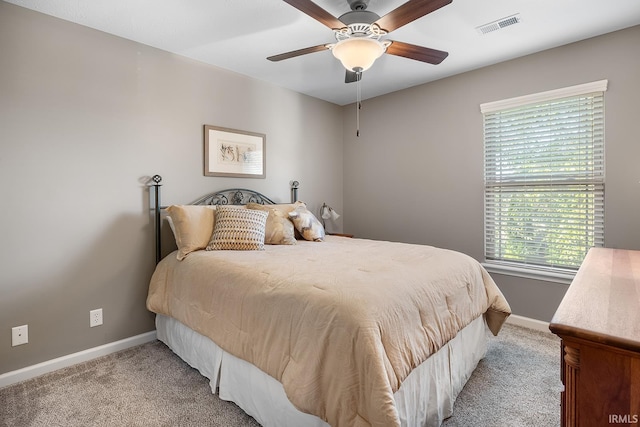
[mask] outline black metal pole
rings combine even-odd
[[[291,189],[292,193],[291,198],[291,203],[295,203],[298,199],[298,193],[297,195],[299,184],[299,182],[294,180],[290,182]]]
[[[154,207],[155,229],[155,237],[156,259],[156,264],[160,263],[161,257],[161,215],[160,208],[161,210],[160,199],[160,189],[162,177],[158,175],[155,175],[152,177],[155,196],[154,199]]]

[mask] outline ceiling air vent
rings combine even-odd
[[[486,34],[518,23],[521,21],[520,14],[516,14],[492,22],[481,26],[477,27],[478,32],[481,34]]]

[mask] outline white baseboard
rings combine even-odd
[[[506,323],[524,327],[547,333],[552,333],[549,329],[549,323],[535,319],[530,318],[522,316],[512,314],[507,318]]]
[[[68,355],[0,375],[0,388],[23,381],[60,369],[100,357],[157,339],[155,330],[146,333]],[[549,324],[550,323],[513,314],[507,318],[506,323],[529,328],[543,332],[551,333],[549,329]]]
[[[5,373],[0,375],[0,388],[29,379],[70,366],[87,361],[151,341],[156,340],[156,330],[149,332],[82,351],[54,359],[13,371]]]

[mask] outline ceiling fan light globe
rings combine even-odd
[[[349,38],[338,42],[332,47],[332,52],[335,57],[340,60],[343,66],[350,71],[364,71],[368,69],[372,66],[376,59],[380,57],[385,52],[385,46],[377,40],[368,38]]]

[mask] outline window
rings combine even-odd
[[[580,265],[589,248],[604,245],[604,94],[607,84],[606,80],[553,91],[480,105],[484,117],[485,239],[485,258],[494,271],[515,272],[538,271],[533,275],[570,277]]]

